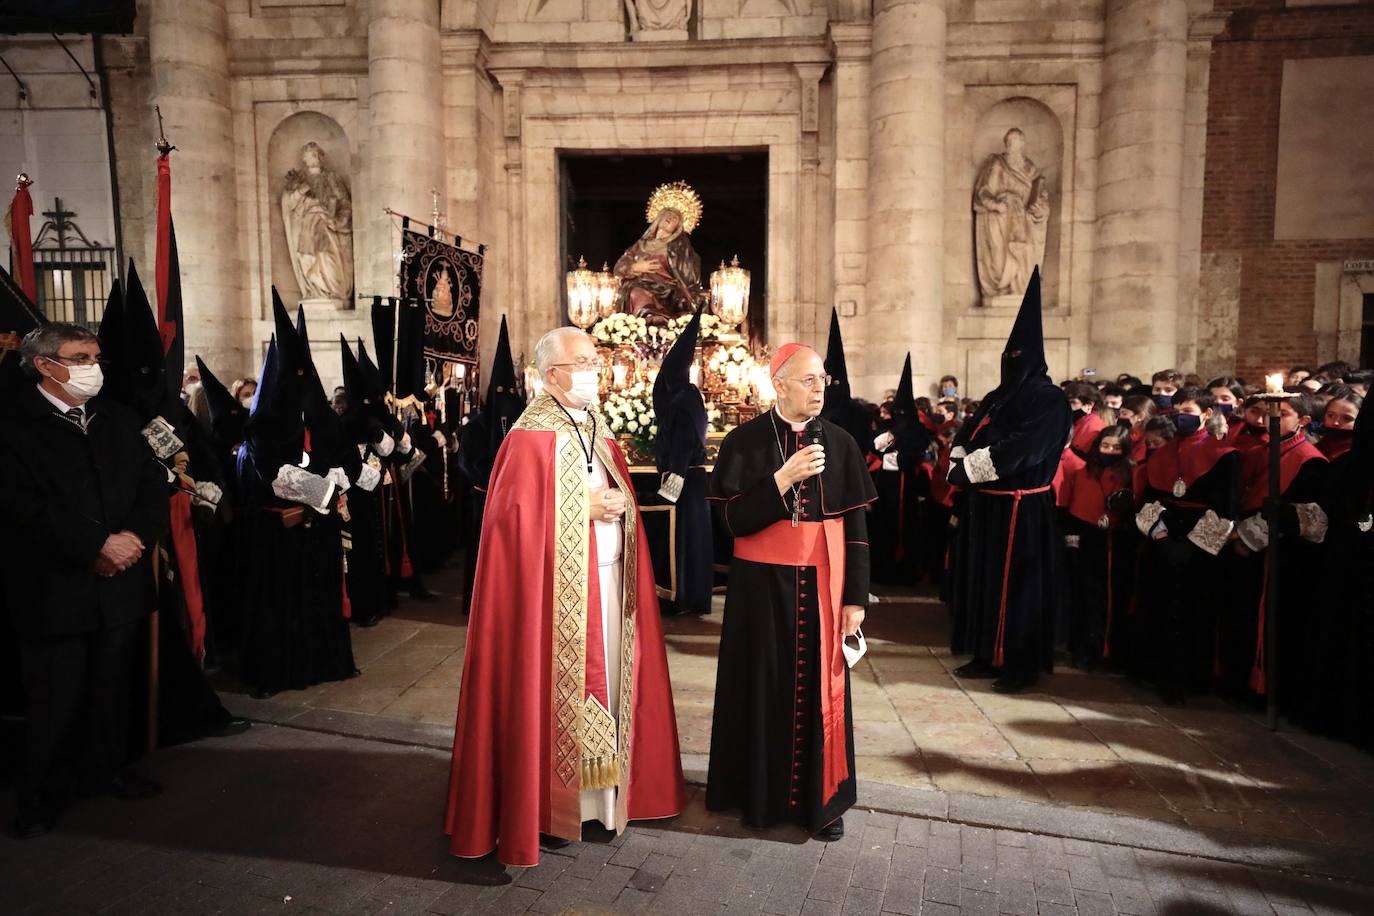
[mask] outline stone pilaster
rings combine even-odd
[[[379,203],[378,213],[364,215],[377,226],[373,239],[382,240],[369,255],[369,277],[358,288],[380,290],[396,288],[396,268],[392,253],[399,244],[391,220],[379,211],[386,206],[428,224],[432,206],[431,189],[446,189],[445,172],[439,5],[431,0],[373,0],[368,21],[369,143],[369,172],[373,199]]]
[[[870,72],[866,307],[863,370],[856,380],[859,394],[872,397],[895,385],[906,353],[911,351],[916,387],[921,390],[941,374],[940,357],[943,323],[946,8],[944,0],[874,0]]]
[[[834,300],[843,321],[850,365],[857,368],[866,364],[855,355],[862,352],[866,330],[858,317],[866,312],[869,125],[869,101],[871,26],[866,22],[831,23],[830,36],[835,61],[832,72],[834,107],[834,203],[833,256]],[[822,314],[820,328],[829,327]]]
[[[240,245],[228,53],[226,0],[152,0],[147,5],[153,102],[160,107],[167,136],[179,148],[173,155],[173,218],[176,225],[184,307],[186,355],[200,354],[224,378],[250,368],[248,278]],[[139,264],[141,277],[152,296],[155,270],[152,261]],[[149,136],[144,150],[148,172],[154,170],[153,136]]]
[[[1179,357],[1179,277],[1187,78],[1188,16],[1185,0],[1107,0],[1098,147],[1096,247],[1094,258],[1090,331],[1091,363],[1108,377],[1124,371],[1142,374],[1174,365]]]

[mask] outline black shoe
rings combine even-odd
[[[369,628],[377,626],[382,621],[382,615],[373,615],[367,618],[359,620],[354,620],[354,624],[360,628]]]
[[[244,733],[252,727],[252,721],[239,717],[231,717],[221,724],[210,728],[206,730],[204,737],[227,737]]]
[[[995,679],[993,686],[994,691],[1001,694],[1011,694],[1018,693],[1034,685],[1038,679],[1035,674],[1013,674],[1009,673]]]
[[[998,678],[1001,670],[979,659],[975,659],[954,669],[952,673],[958,678],[969,679],[987,679]]]
[[[132,770],[127,770],[112,777],[108,780],[88,787],[85,794],[108,796],[124,800],[141,800],[150,799],[160,794],[162,790],[161,784]]]
[[[12,826],[13,836],[18,839],[28,839],[40,836],[52,830],[57,823],[57,812],[55,807],[44,800],[42,796],[36,793],[25,793],[20,798]]]
[[[836,819],[815,834],[815,838],[824,842],[832,842],[841,839],[844,835],[844,827],[842,817]]]
[[[548,850],[557,850],[565,848],[570,845],[570,840],[541,833],[539,837],[541,847]]]

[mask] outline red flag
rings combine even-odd
[[[169,278],[169,263],[171,216],[170,196],[171,192],[170,153],[163,153],[158,156],[157,169],[156,246],[155,257],[155,289],[158,312],[158,322],[160,327],[166,323],[166,307]],[[164,351],[168,344],[164,333]],[[180,372],[182,367],[177,366],[175,371]]]
[[[11,274],[32,303],[37,301],[37,291],[33,259],[30,219],[34,211],[26,180],[18,183],[9,214],[11,241]]]

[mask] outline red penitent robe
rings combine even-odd
[[[559,509],[559,474],[573,486],[586,486],[580,459],[570,470],[568,450],[557,454],[557,433],[564,421],[550,397],[535,399],[501,446],[492,470],[478,557],[460,695],[445,822],[453,855],[479,858],[495,849],[500,862],[518,867],[538,864],[540,832],[574,840],[580,839],[582,777],[576,733],[566,724],[585,699],[582,666],[595,661],[586,650],[586,619],[579,630],[556,596],[558,535],[568,535],[567,502]],[[632,629],[633,650],[622,662],[631,665],[627,759],[624,722],[621,718],[621,760],[628,769],[620,778],[617,820],[665,818],[681,812],[685,799],[674,710],[651,561],[625,463],[616,443],[598,433],[597,449],[613,483],[625,490],[631,504],[625,518],[624,587],[635,599],[625,604],[625,626]],[[587,588],[587,610],[599,622],[601,611],[595,588]],[[587,569],[595,579],[594,537],[588,534]],[[579,524],[586,526],[585,496]]]

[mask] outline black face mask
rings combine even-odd
[[[1098,458],[1100,463],[1104,466],[1111,466],[1120,462],[1124,456],[1121,454],[1109,454],[1099,453]]]
[[[1131,420],[1126,419],[1118,419],[1116,424],[1119,429],[1130,431],[1133,425]]]
[[[1185,436],[1193,434],[1201,427],[1202,417],[1190,414],[1176,414],[1174,417],[1175,426],[1180,434]]]
[[[1233,412],[1236,405],[1228,403],[1216,404],[1216,409],[1222,414],[1229,417]]]
[[[1353,438],[1354,428],[1323,428],[1320,438],[1341,439]]]

